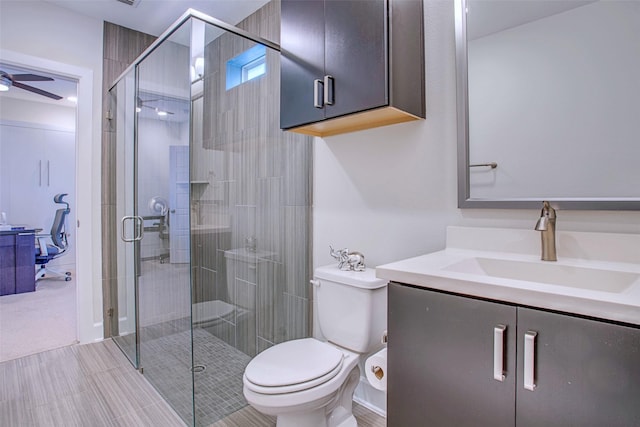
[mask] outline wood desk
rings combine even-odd
[[[0,296],[10,294],[29,292],[35,291],[35,229],[23,229],[21,230],[0,231]]]

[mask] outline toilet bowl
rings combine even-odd
[[[205,301],[193,304],[192,309],[193,324],[198,327],[205,328],[217,325],[221,321],[233,322],[236,309],[234,305],[228,303],[220,300],[214,300],[210,301]]]
[[[259,264],[264,262],[274,253],[263,251],[249,250],[245,248],[225,250],[226,268],[227,272],[226,283],[226,289],[220,289],[228,301],[218,300],[201,301],[193,304],[192,313],[194,325],[205,329],[219,326],[223,320],[229,325],[235,325],[243,321],[243,317],[248,313],[255,310],[255,299],[248,296],[237,298],[236,281],[239,275],[243,281],[253,284],[257,283],[256,275]]]
[[[351,400],[360,376],[358,364],[361,358],[358,354],[312,338],[289,341],[265,350],[258,362],[247,367],[243,379],[245,397],[256,410],[268,415],[277,416],[277,427],[357,426],[351,413]],[[327,414],[333,412],[337,406],[347,406],[344,412],[333,414],[333,423],[327,423]],[[345,395],[347,401],[340,401]]]
[[[375,271],[368,269],[364,272],[342,271],[333,266],[317,268],[314,280],[319,325],[326,341],[313,338],[306,338],[289,341],[271,347],[256,356],[247,366],[243,378],[243,392],[249,404],[262,413],[277,417],[277,427],[356,427],[357,423],[352,413],[352,401],[354,392],[360,380],[359,362],[368,354],[380,347],[380,338],[386,328],[386,281],[375,278]]]

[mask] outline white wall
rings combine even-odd
[[[0,114],[0,211],[6,212],[8,223],[16,225],[24,225],[41,229],[43,233],[49,234],[54,220],[56,210],[64,206],[54,203],[54,196],[63,193],[68,194],[65,198],[71,209],[65,225],[69,247],[65,255],[50,261],[47,266],[75,273],[76,247],[75,223],[76,219],[75,174],[75,160],[76,144],[75,131],[52,125],[38,122],[14,121],[3,120]],[[75,126],[75,108],[64,108],[71,116]],[[29,118],[35,119],[38,108],[34,107]],[[45,105],[41,103],[31,103],[40,106]],[[52,116],[57,115],[52,110]]]
[[[101,21],[74,13],[46,2],[3,0],[0,4],[0,58],[5,62],[15,65],[23,65],[35,70],[51,70],[56,74],[78,79],[78,126],[77,162],[76,167],[78,174],[76,194],[78,202],[77,215],[80,225],[76,233],[79,258],[76,274],[81,285],[78,290],[78,334],[81,342],[89,342],[102,337],[101,247],[101,188],[100,183],[101,171],[100,152],[101,137],[102,39],[103,29]]]
[[[498,162],[498,169],[474,168],[470,170],[472,198],[498,198],[625,197],[640,197],[640,144],[636,143],[640,130],[640,83],[640,56],[639,52],[640,2],[607,2],[599,1],[496,33],[469,42],[470,163]]]
[[[453,1],[425,0],[426,78],[427,120],[314,140],[314,267],[335,262],[329,255],[329,245],[361,251],[365,254],[367,264],[372,267],[385,263],[442,249],[445,243],[445,229],[447,225],[519,228],[533,228],[540,210],[509,210],[457,209],[456,133],[456,104],[454,22]],[[640,234],[640,212],[570,211],[558,211],[557,230],[598,231]]]
[[[187,146],[188,154],[189,130],[189,123],[170,122],[159,119],[139,119],[138,142],[139,157],[138,174],[138,188],[139,216],[152,216],[159,215],[148,207],[148,202],[155,197],[161,197],[170,203],[170,186],[172,185],[170,177],[170,146]],[[141,255],[142,259],[163,255],[169,252],[168,241],[160,239],[158,232],[145,233],[141,246]],[[188,230],[188,210],[189,202],[187,197],[186,206],[187,221],[186,228]],[[145,226],[151,226],[155,221],[146,221]],[[170,205],[170,209],[177,208]]]
[[[66,131],[75,132],[75,108],[57,106],[50,103],[40,103],[27,101],[10,97],[3,97],[0,103],[0,121],[11,122],[33,123],[39,126],[44,126]],[[5,189],[7,185],[3,180],[3,174],[0,169],[0,211],[8,211],[9,207],[2,201],[9,195]],[[0,150],[0,165],[2,161],[2,150]]]
[[[8,121],[15,121],[32,123],[49,126],[73,132],[76,127],[76,112],[74,107],[60,106],[50,103],[33,102],[15,98],[3,97],[0,109],[0,119]]]

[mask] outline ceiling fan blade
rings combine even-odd
[[[24,83],[16,82],[14,80],[13,85],[15,87],[20,88],[37,94],[48,97],[53,99],[58,100],[62,99],[62,97],[58,95],[27,85],[23,84]]]
[[[48,77],[32,74],[14,74],[10,76],[13,81],[53,81],[54,79],[50,77]]]

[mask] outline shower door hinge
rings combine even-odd
[[[105,118],[108,120],[112,120],[112,114],[111,110],[107,110],[106,113]]]
[[[109,317],[113,317],[114,313],[114,309],[113,308],[109,308],[107,311],[108,318]]]

